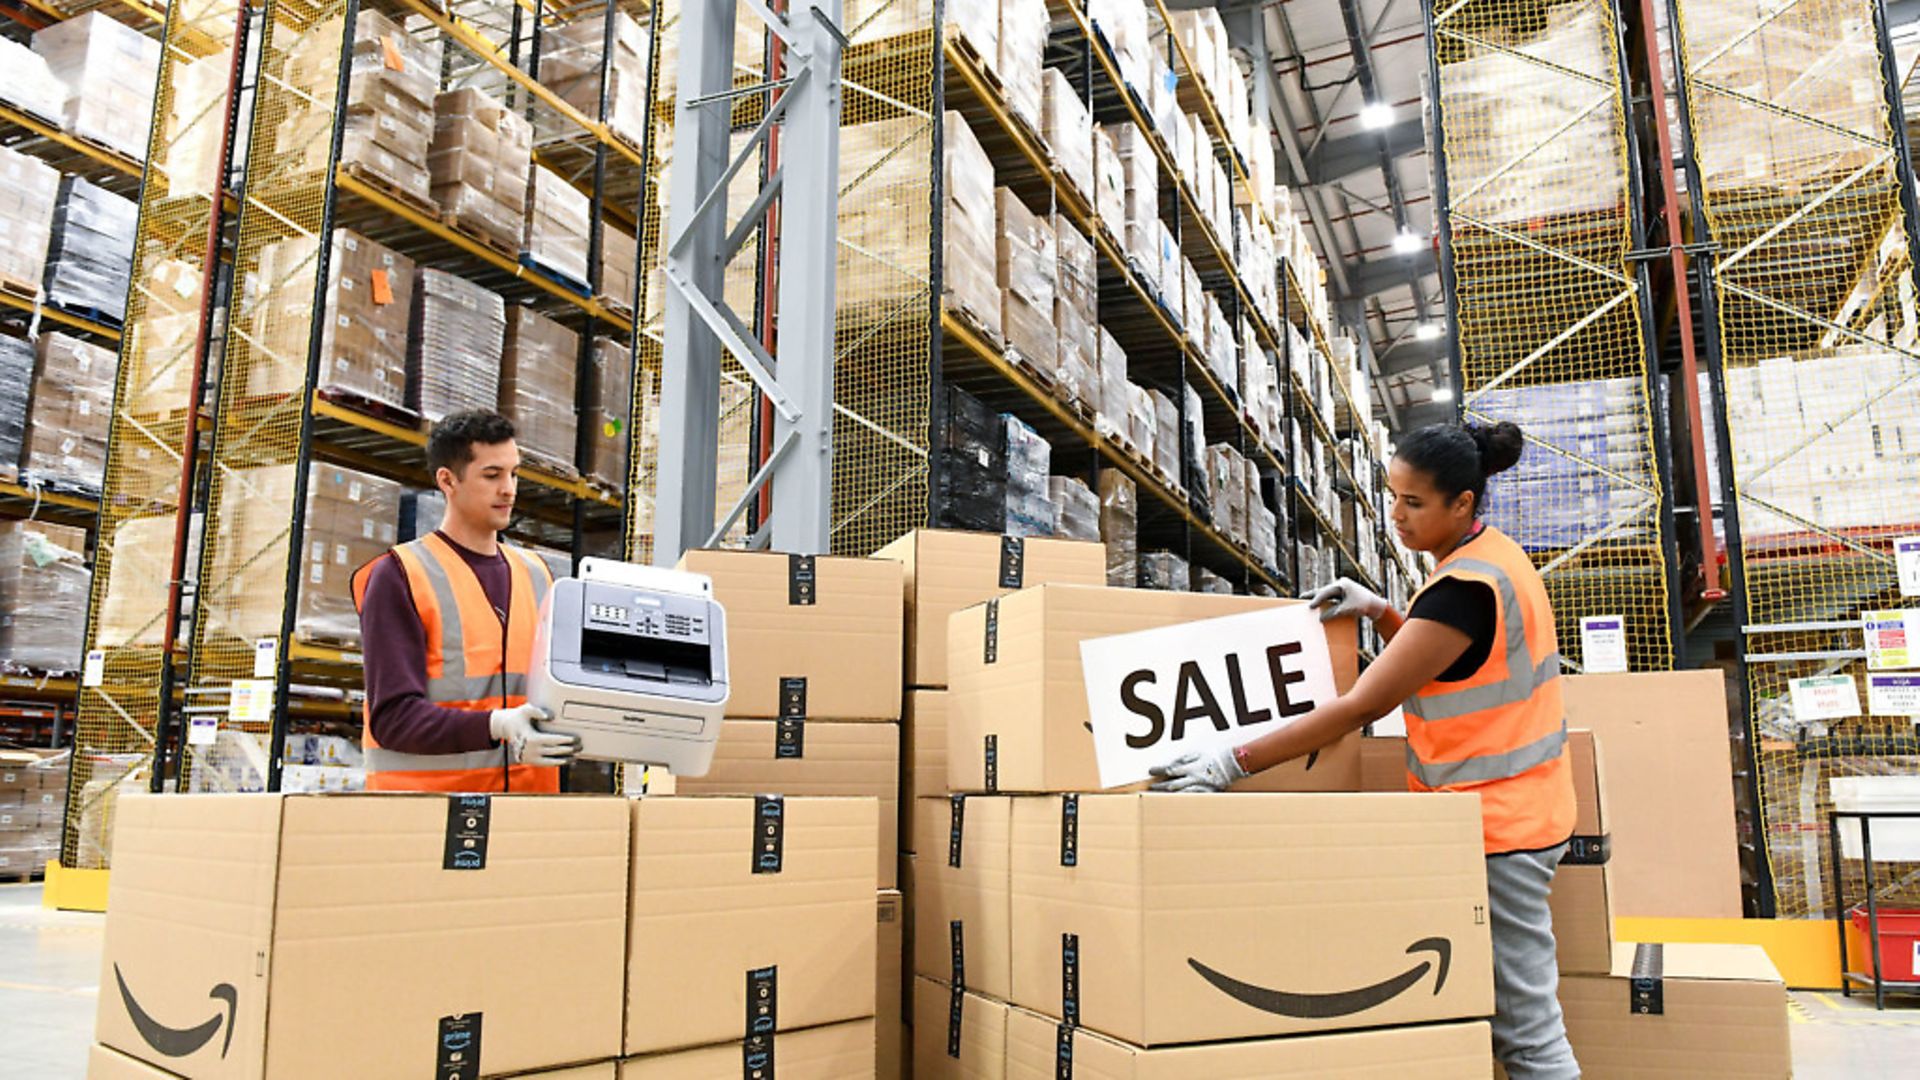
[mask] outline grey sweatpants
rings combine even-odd
[[[1578,1080],[1581,1074],[1570,1047],[1557,994],[1558,974],[1548,897],[1555,871],[1567,849],[1565,845],[1540,852],[1517,852],[1486,857],[1494,968],[1495,1014],[1492,1023],[1493,1050],[1511,1080]]]

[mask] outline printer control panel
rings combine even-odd
[[[655,593],[642,594],[632,589],[597,582],[588,584],[582,610],[584,626],[588,629],[693,644],[708,643],[708,600]]]

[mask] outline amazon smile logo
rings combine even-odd
[[[1269,1013],[1299,1019],[1328,1019],[1354,1015],[1385,1003],[1414,987],[1431,970],[1437,969],[1433,993],[1437,996],[1445,985],[1449,969],[1451,950],[1450,938],[1435,937],[1418,940],[1408,947],[1406,954],[1433,953],[1433,960],[1423,960],[1397,975],[1366,987],[1343,991],[1313,994],[1290,992],[1242,981],[1215,970],[1192,958],[1187,961],[1193,969],[1217,989],[1242,1003]]]
[[[224,1015],[218,1012],[205,1022],[186,1028],[172,1028],[161,1023],[138,1004],[116,962],[114,970],[120,996],[138,1033],[157,1052],[171,1058],[180,1058],[192,1055],[208,1044],[225,1022],[226,1035],[221,1048],[221,1058],[227,1057],[233,1035],[238,993],[231,984],[221,983],[214,986],[207,996],[226,1005]]]

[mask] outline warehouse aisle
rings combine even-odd
[[[0,1031],[5,1032],[5,1051],[0,1053],[0,1080],[80,1080],[91,1040],[95,995],[98,990],[102,919],[88,914],[48,911],[40,906],[41,887],[36,885],[0,885]],[[1824,992],[1795,992],[1790,1008],[1796,1080],[1862,1080],[1908,1074],[1920,1054],[1920,1008],[1909,1002],[1895,1003],[1886,1013],[1876,1013],[1869,1002]]]

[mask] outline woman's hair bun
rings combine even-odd
[[[1491,476],[1509,469],[1519,461],[1524,445],[1523,433],[1518,426],[1508,421],[1500,421],[1490,425],[1469,425],[1465,428],[1478,448],[1483,475]]]

